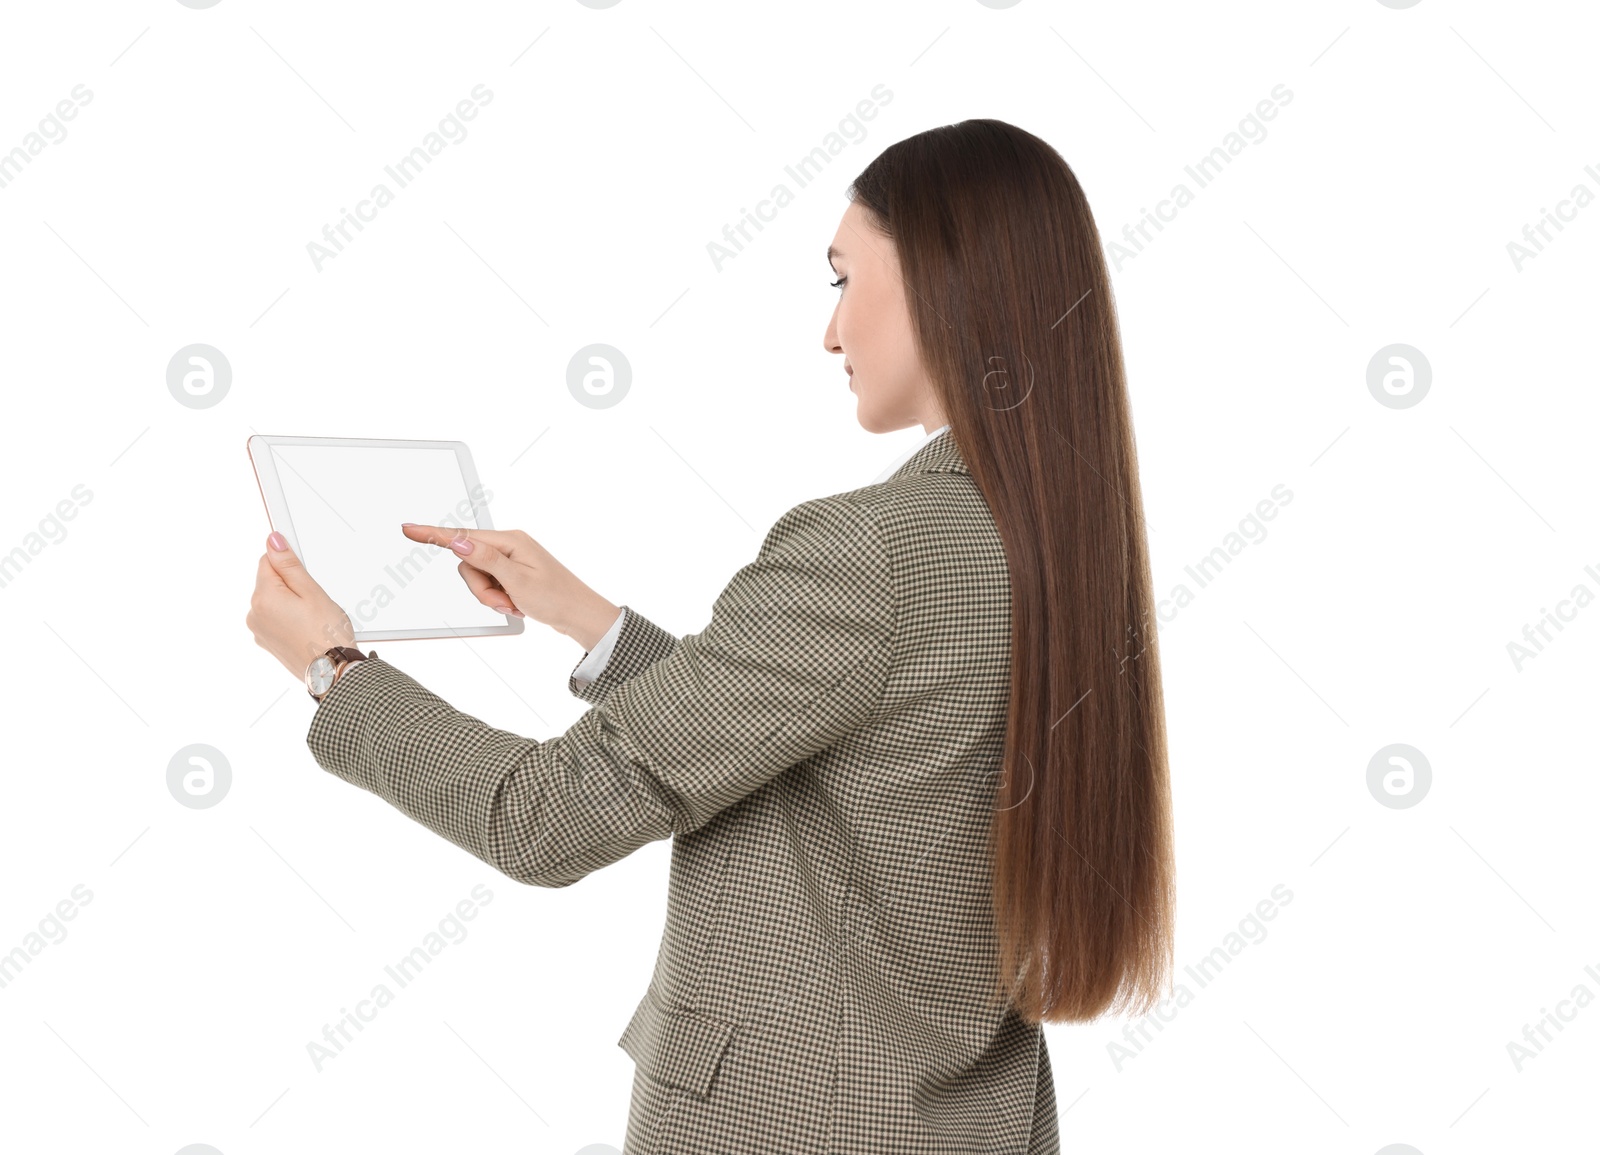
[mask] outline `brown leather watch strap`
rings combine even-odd
[[[332,690],[348,667],[355,662],[377,657],[376,650],[366,655],[355,647],[340,646],[330,648],[322,655],[334,663],[333,679],[328,688],[320,697],[312,695],[313,699],[320,703]]]
[[[341,646],[330,649],[325,655],[335,662],[334,679],[335,685],[350,664],[364,660],[371,656],[376,657],[375,650],[372,655],[363,654],[358,648]]]

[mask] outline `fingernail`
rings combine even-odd
[[[522,617],[526,616],[522,612],[513,607],[499,607],[497,611],[511,616]]]
[[[402,522],[401,524],[402,528],[409,527],[419,523]]]
[[[455,550],[458,554],[467,555],[472,552],[473,544],[470,539],[461,538],[457,538],[451,541],[451,548]]]
[[[273,550],[282,551],[288,548],[286,539],[277,531],[272,531],[268,537],[268,544]]]

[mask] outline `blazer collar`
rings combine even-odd
[[[891,481],[909,474],[933,472],[970,472],[959,452],[950,429],[945,429],[917,450],[885,480]]]

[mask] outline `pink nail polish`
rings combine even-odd
[[[451,548],[461,555],[468,555],[472,552],[473,544],[470,539],[461,538],[457,538],[451,541]]]
[[[280,551],[286,550],[288,547],[286,539],[278,531],[274,531],[269,534],[268,541],[270,548]]]

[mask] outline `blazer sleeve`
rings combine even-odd
[[[693,831],[783,770],[827,748],[872,719],[890,671],[896,620],[892,567],[876,525],[866,513],[837,498],[819,498],[792,508],[773,525],[754,560],[740,569],[716,599],[709,624],[678,640],[630,612],[608,671],[592,687],[597,702],[564,733],[542,742],[493,727],[456,709],[388,662],[368,657],[360,679],[341,679],[316,708],[306,743],[323,769],[378,796],[517,882],[563,887],[657,839]]]
[[[618,684],[629,679],[654,662],[665,656],[680,644],[678,639],[624,603],[619,616],[620,628],[608,656],[592,679],[586,680],[578,677],[591,656],[587,653],[569,675],[569,691],[578,697],[596,705]]]

